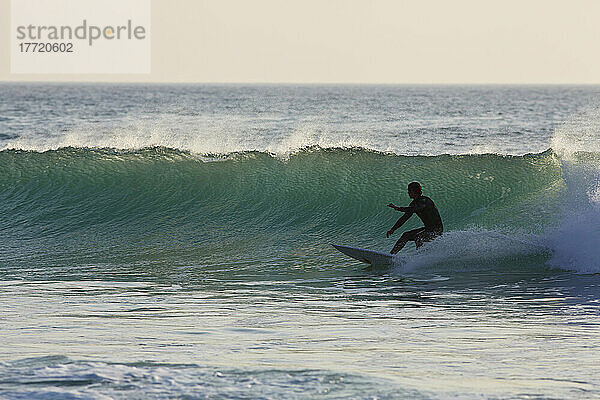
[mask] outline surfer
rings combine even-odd
[[[422,195],[422,186],[417,182],[411,182],[408,186],[408,195],[413,200],[408,207],[399,207],[391,203],[387,205],[394,209],[405,213],[386,234],[388,238],[410,218],[415,212],[424,224],[424,227],[404,232],[400,238],[396,243],[390,253],[395,254],[399,252],[409,241],[414,241],[417,248],[423,245],[423,243],[430,241],[443,233],[443,227],[441,217],[433,201],[428,197]]]

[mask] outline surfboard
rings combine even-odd
[[[393,265],[394,256],[389,253],[382,252],[354,247],[341,245],[331,245],[342,253],[362,262],[370,264],[373,266],[389,266]]]

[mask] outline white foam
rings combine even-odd
[[[66,147],[87,148],[112,148],[124,150],[138,150],[144,148],[161,146],[203,155],[215,154],[222,155],[238,152],[252,151],[267,152],[279,157],[285,158],[301,149],[309,147],[332,148],[350,148],[357,147],[400,155],[480,154],[485,153],[510,154],[524,154],[532,151],[526,145],[523,149],[507,148],[505,139],[491,135],[485,144],[471,144],[463,140],[423,140],[422,135],[413,135],[412,130],[427,126],[424,121],[422,127],[406,121],[392,133],[384,131],[388,128],[380,122],[370,121],[341,123],[333,123],[328,115],[310,115],[294,120],[287,120],[275,115],[238,115],[234,113],[225,115],[182,115],[171,112],[150,115],[128,116],[115,119],[104,119],[92,122],[80,121],[64,130],[46,133],[24,130],[15,138],[0,140],[0,150],[14,149],[44,152]]]
[[[552,140],[552,145],[555,152],[560,155],[562,161],[561,166],[567,191],[560,224],[557,229],[549,234],[549,241],[554,252],[548,263],[554,267],[573,270],[582,273],[600,273],[600,157],[600,106],[593,106],[574,116],[557,129]]]
[[[383,382],[371,377],[367,379],[357,375],[335,374],[326,370],[229,369],[225,370],[195,365],[142,364],[132,365],[99,362],[73,361],[54,362],[50,365],[44,365],[44,358],[19,361],[14,364],[10,363],[0,364],[0,373],[5,387],[1,389],[0,399],[78,399],[184,398],[282,398],[282,388],[286,388],[290,391],[308,393],[306,397],[311,398],[343,385],[361,386],[362,391],[374,392]],[[332,380],[334,374],[338,379]]]
[[[285,132],[256,131],[251,128],[256,122],[243,117],[230,116],[217,118],[195,117],[194,119],[163,115],[159,118],[134,119],[127,118],[111,122],[93,123],[82,123],[67,130],[46,135],[35,132],[23,132],[19,137],[0,141],[0,150],[16,149],[42,152],[66,147],[85,148],[112,148],[124,150],[138,150],[144,148],[160,146],[177,149],[203,155],[212,154],[228,154],[237,152],[254,151],[267,152],[279,157],[285,158],[301,149],[314,146],[325,148],[342,148],[359,147],[375,150],[382,150],[367,136],[328,130],[326,124],[316,118],[306,118],[295,123]]]
[[[378,150],[376,146],[364,137],[359,135],[358,136],[325,130],[319,122],[312,119],[306,119],[288,135],[282,135],[280,139],[265,144],[264,150],[272,154],[285,158],[301,149],[316,146],[320,148],[344,148],[361,147],[367,149]]]
[[[563,207],[563,213],[559,227],[548,236],[553,250],[553,255],[548,264],[554,267],[573,270],[582,273],[600,273],[600,167],[594,163],[583,161],[564,161],[562,167],[567,190],[566,202]]]
[[[402,274],[428,270],[432,268],[437,270],[442,264],[444,269],[455,271],[466,271],[494,269],[507,262],[523,256],[548,254],[549,250],[545,235],[529,233],[503,231],[498,229],[492,230],[479,228],[447,232],[432,242],[428,243],[414,253],[401,253],[395,257],[395,271]]]
[[[554,152],[560,156],[565,161],[572,161],[578,152],[600,153],[600,105],[590,106],[581,112],[574,115],[558,127],[554,133],[551,142],[551,146]]]

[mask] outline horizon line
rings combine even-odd
[[[419,86],[503,86],[600,86],[600,82],[591,83],[573,82],[367,82],[349,82],[339,81],[321,82],[269,81],[140,81],[134,80],[130,81],[120,80],[115,81],[97,80],[0,80],[0,83],[28,83],[83,84],[87,83],[92,84],[184,84],[213,85],[371,85],[408,86],[412,85]]]

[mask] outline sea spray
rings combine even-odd
[[[542,269],[546,269],[542,261],[547,258],[550,251],[544,234],[539,234],[499,229],[471,228],[472,229],[450,231],[433,241],[425,245],[416,251],[397,255],[395,259],[394,271],[401,275],[409,273],[433,272],[452,275],[457,272],[494,271],[498,272]],[[537,263],[532,263],[530,257],[537,258]],[[527,262],[520,262],[526,258]]]
[[[600,273],[600,117],[600,107],[590,107],[585,111],[575,115],[558,129],[553,137],[552,144],[555,151],[560,157],[563,176],[567,192],[561,215],[561,222],[558,228],[550,234],[550,239],[553,250],[553,255],[549,262],[550,266],[569,269],[583,273]]]

